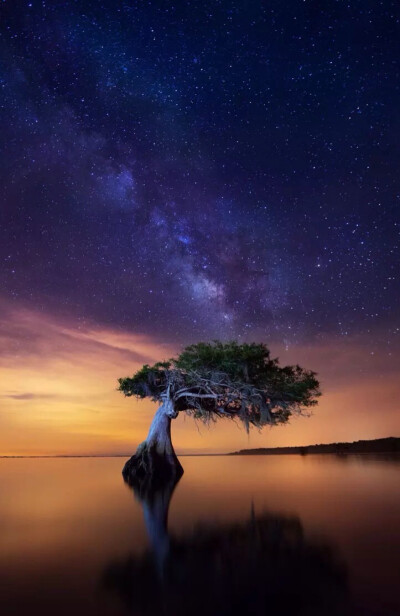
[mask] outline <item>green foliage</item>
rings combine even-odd
[[[131,377],[119,378],[119,391],[123,392],[125,396],[134,396],[141,398],[150,397],[155,400],[161,399],[161,395],[166,388],[166,373],[171,366],[171,362],[158,362],[152,366],[145,365]]]
[[[178,357],[165,362],[158,362],[152,366],[145,365],[131,377],[119,379],[119,388],[126,396],[147,397],[160,402],[167,395],[173,400],[176,410],[186,412],[206,422],[221,416],[241,419],[247,428],[252,424],[260,427],[266,424],[284,423],[294,414],[300,414],[317,403],[317,398],[320,394],[316,374],[297,365],[281,367],[277,359],[271,359],[268,347],[261,343],[249,343],[239,344],[235,342],[222,343],[218,341],[210,343],[203,342],[186,347]]]
[[[174,363],[177,368],[188,371],[213,372],[224,372],[233,380],[242,380],[249,382],[256,380],[264,373],[267,366],[274,364],[274,360],[270,361],[270,352],[265,344],[248,343],[240,344],[234,341],[225,344],[218,341],[211,343],[200,343],[186,347]]]

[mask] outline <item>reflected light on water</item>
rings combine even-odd
[[[398,522],[400,518],[399,463],[380,459],[310,455],[304,456],[182,457],[185,473],[173,495],[169,510],[169,531],[175,545],[194,545],[197,527],[216,528],[243,527],[253,511],[257,519],[297,519],[309,543],[326,543],[344,564],[348,575],[349,591],[360,608],[376,609],[371,614],[395,614],[400,607],[397,596],[400,549]],[[3,582],[0,591],[0,612],[9,615],[25,613],[36,614],[117,615],[125,613],[126,606],[117,594],[105,590],[101,582],[108,567],[113,563],[122,563],[128,558],[144,558],[149,548],[141,504],[122,481],[121,472],[124,460],[119,458],[88,459],[0,459],[0,574]]]

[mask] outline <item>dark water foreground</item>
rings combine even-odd
[[[185,474],[176,486],[168,486],[156,493],[135,495],[123,482],[120,473],[123,459],[1,459],[0,469],[0,614],[7,616],[24,614],[39,615],[107,616],[112,615],[257,615],[286,616],[362,614],[368,616],[399,615],[400,609],[400,457],[376,456],[294,456],[184,457]]]

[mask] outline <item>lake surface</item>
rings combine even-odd
[[[396,457],[291,455],[283,456],[181,457],[186,472],[178,484],[156,493],[136,495],[121,480],[122,458],[40,459],[0,459],[0,613],[7,616],[26,614],[87,616],[216,614],[327,615],[333,614],[398,615],[400,611],[400,459]]]

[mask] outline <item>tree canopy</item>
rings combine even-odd
[[[247,430],[251,424],[258,427],[268,424],[284,423],[294,414],[302,414],[315,405],[320,394],[316,373],[297,366],[280,366],[277,358],[271,358],[269,348],[263,343],[214,342],[210,343],[199,343],[188,346],[176,357],[150,366],[146,364],[132,376],[119,379],[119,390],[127,396],[148,397],[155,401],[172,400],[176,410],[185,412],[206,423],[218,417],[240,418]]]

